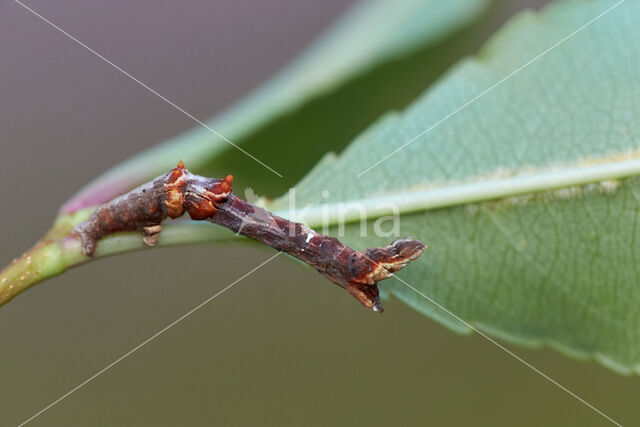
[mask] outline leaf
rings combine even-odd
[[[487,9],[490,0],[459,0],[443,2],[436,0],[411,0],[395,3],[378,0],[360,1],[299,58],[256,91],[240,101],[223,114],[207,123],[214,130],[284,175],[280,178],[239,150],[201,126],[134,157],[94,180],[63,206],[62,213],[73,213],[80,209],[103,203],[165,172],[181,160],[195,172],[207,175],[225,175],[231,171],[237,176],[236,189],[251,185],[261,194],[279,195],[305,175],[325,152],[341,149],[366,126],[388,109],[403,107],[465,52],[473,52],[478,42],[478,29],[463,31]]]
[[[359,248],[389,240],[389,236],[374,237],[372,219],[390,213],[389,203],[393,203],[401,213],[400,236],[411,235],[430,245],[427,253],[398,276],[481,331],[512,342],[537,346],[545,343],[575,357],[594,358],[621,373],[640,372],[640,259],[638,217],[640,210],[640,92],[640,2],[585,1],[569,0],[547,6],[539,13],[521,13],[493,38],[477,57],[463,62],[401,114],[389,114],[356,139],[340,156],[327,155],[296,188],[295,205],[300,209],[314,205],[303,213],[310,225],[335,224],[342,214],[348,220],[358,220],[361,207],[368,217],[367,236],[361,236],[360,225],[348,225],[344,231],[346,243]],[[470,332],[469,328],[397,280],[383,284],[381,289],[458,332]],[[548,52],[471,103],[465,104],[550,48]],[[285,210],[294,196],[278,199],[273,207]],[[390,153],[395,154],[369,169]],[[602,17],[579,29],[608,10]]]

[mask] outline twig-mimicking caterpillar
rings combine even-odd
[[[176,218],[187,212],[193,220],[207,220],[285,252],[312,266],[331,281],[344,288],[365,306],[379,312],[383,311],[379,298],[378,282],[387,278],[420,255],[426,246],[414,239],[400,239],[383,248],[370,248],[359,253],[332,237],[318,234],[302,224],[289,221],[236,197],[231,191],[233,178],[230,174],[224,179],[207,178],[191,174],[180,161],[177,167],[165,174],[97,208],[88,220],[78,225],[71,234],[82,239],[83,254],[94,257],[98,241],[103,237],[121,231],[139,231],[147,245],[152,246],[157,243],[162,223],[167,217]]]

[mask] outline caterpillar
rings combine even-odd
[[[137,231],[141,233],[144,243],[149,246],[157,244],[163,221],[167,218],[178,218],[186,212],[193,220],[206,220],[285,252],[315,268],[321,274],[350,293],[364,306],[378,312],[382,312],[377,283],[388,278],[421,255],[425,247],[420,241],[410,238],[397,240],[385,247],[368,248],[361,252],[352,249],[335,238],[317,233],[305,225],[287,220],[239,198],[232,193],[233,176],[229,175],[223,179],[207,178],[192,174],[181,161],[177,167],[149,182],[97,208],[87,220],[74,228],[70,235],[81,240],[83,254],[90,257],[95,256],[98,241],[105,236],[122,231]]]

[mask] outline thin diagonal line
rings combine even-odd
[[[237,145],[181,107],[158,92],[140,80],[93,49],[70,34],[20,1],[14,0],[14,2],[18,4],[31,13],[81,46],[137,83],[161,99],[199,124],[249,157],[281,178],[283,177],[282,175],[239,146]]]
[[[508,349],[464,320],[441,305],[437,302],[420,291],[396,275],[392,276],[439,308],[455,318],[459,321],[514,358],[561,389],[593,410],[612,423],[618,426],[623,426],[614,420],[603,412],[592,405],[582,398],[559,383]]]
[[[440,125],[500,85],[557,47],[568,40],[587,27],[623,3],[626,0],[621,0],[582,26],[539,54],[529,61],[495,83],[491,86],[432,125],[378,161],[357,175],[358,178],[365,174],[384,161],[396,154],[427,133]]]
[[[87,379],[66,393],[20,424],[18,427],[22,427],[79,389],[96,378],[133,353],[190,315],[217,297],[254,272],[281,254],[283,252],[279,252],[274,255],[236,280],[221,290],[174,321],[141,343]]]

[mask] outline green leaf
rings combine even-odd
[[[61,209],[64,214],[105,202],[163,173],[182,159],[192,171],[205,175],[236,175],[235,188],[252,187],[261,194],[276,196],[297,182],[327,152],[341,149],[376,118],[389,109],[403,107],[465,53],[472,53],[482,38],[486,25],[469,28],[470,23],[480,19],[490,0],[405,0],[401,2],[371,0],[359,2],[341,18],[299,58],[269,81],[218,117],[206,123],[213,129],[283,175],[279,177],[239,150],[201,126],[128,160],[99,177],[84,188]]]
[[[466,60],[401,114],[389,114],[355,140],[340,156],[326,156],[296,188],[295,205],[300,208],[316,204],[304,213],[309,225],[336,224],[342,211],[347,221],[359,218],[358,206],[366,210],[368,236],[362,238],[359,224],[346,227],[344,241],[359,248],[387,242],[390,237],[374,237],[372,219],[391,212],[383,203],[393,203],[401,212],[400,235],[416,237],[431,246],[422,257],[398,276],[480,330],[509,341],[529,345],[547,344],[576,357],[593,358],[622,373],[640,372],[640,229],[637,224],[640,210],[640,112],[640,2],[586,1],[557,2],[538,13],[529,12],[518,15],[488,43],[476,58]],[[388,281],[381,289],[458,332],[470,332],[469,328],[399,281]],[[273,206],[285,210],[291,200],[285,196]],[[482,94],[515,70],[519,71]]]

